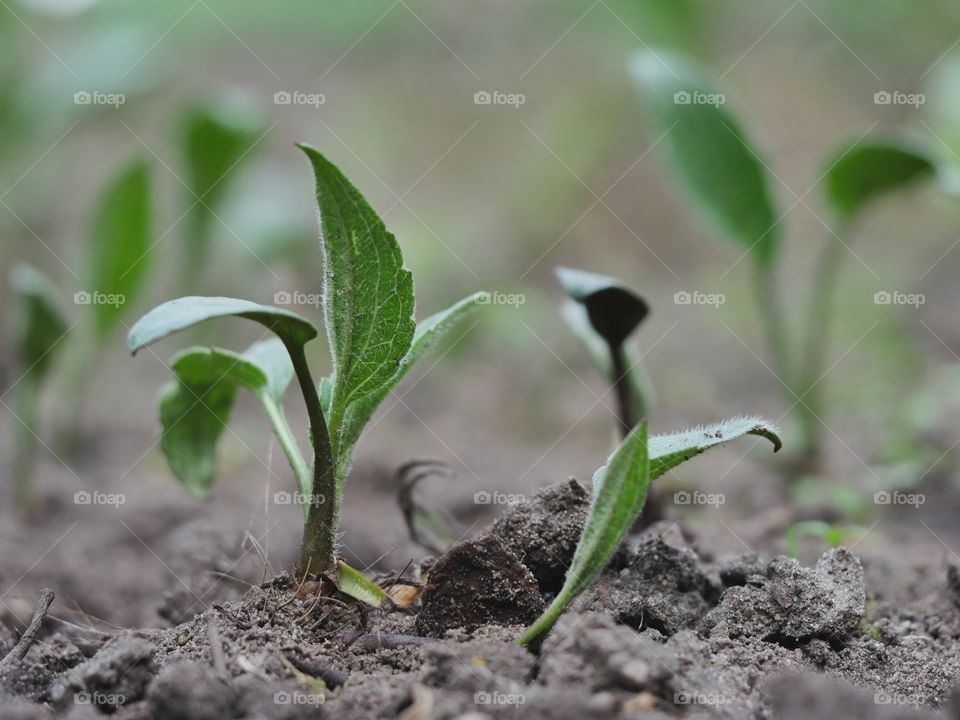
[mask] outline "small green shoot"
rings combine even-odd
[[[606,465],[598,469],[593,475],[593,500],[575,554],[561,590],[541,616],[517,639],[521,645],[533,644],[553,626],[564,610],[592,581],[604,568],[642,511],[650,485],[656,478],[685,461],[712,448],[748,434],[765,437],[773,444],[775,453],[782,446],[778,431],[771,423],[759,418],[742,418],[679,433],[648,437],[647,422],[643,421],[632,430],[610,457]]]
[[[799,522],[790,526],[787,531],[787,539],[789,554],[795,559],[799,558],[798,541],[800,537],[812,537],[820,539],[831,548],[838,548],[851,537],[864,534],[866,529],[859,526],[844,526],[817,520]]]
[[[16,507],[22,516],[28,516],[32,510],[33,500],[32,476],[39,428],[37,408],[41,389],[57,352],[69,330],[57,288],[47,276],[37,269],[25,263],[14,265],[11,271],[10,282],[16,296],[16,307],[13,334],[14,349],[19,376],[12,386],[16,400],[16,433],[14,443],[13,481]]]
[[[477,293],[416,324],[412,276],[404,266],[399,244],[364,198],[332,163],[311,147],[301,146],[313,167],[320,218],[320,244],[324,263],[323,306],[326,331],[333,360],[333,374],[314,383],[303,347],[319,333],[309,321],[288,310],[231,298],[185,297],[162,304],[140,319],[129,332],[128,345],[132,353],[169,335],[213,318],[242,317],[259,323],[277,335],[239,355],[223,350],[188,350],[173,361],[176,383],[166,389],[161,400],[162,448],[176,476],[196,495],[208,494],[215,475],[215,447],[239,387],[258,395],[288,458],[302,494],[308,498],[298,569],[305,575],[327,573],[338,578],[341,591],[375,605],[383,591],[336,559],[342,490],[350,468],[353,447],[379,404],[411,368],[455,323],[485,301],[486,293]],[[313,463],[309,472],[282,414],[281,398],[292,374],[297,378],[309,415]]]
[[[649,313],[649,307],[641,297],[616,278],[558,266],[554,273],[570,299],[562,306],[562,315],[595,364],[608,380],[615,393],[620,437],[624,438],[641,418],[647,417],[650,407],[649,397],[639,365],[639,359],[631,358],[627,345],[628,340]]]

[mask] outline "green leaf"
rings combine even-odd
[[[647,422],[642,420],[629,434],[611,456],[602,475],[602,480],[594,495],[586,522],[563,586],[555,599],[537,621],[520,636],[518,643],[525,645],[532,643],[551,628],[565,608],[580,594],[605,567],[643,508],[650,481],[650,461],[648,451]]]
[[[681,56],[667,51],[641,52],[631,61],[631,71],[642,92],[661,143],[668,148],[672,167],[695,207],[723,233],[749,251],[759,267],[768,267],[773,260],[778,242],[777,218],[770,192],[768,175],[759,154],[748,140],[738,120],[726,109],[725,96],[718,92],[694,63]]]
[[[403,258],[397,241],[359,192],[334,165],[313,148],[301,145],[314,170],[321,229],[321,248],[324,261],[324,312],[333,360],[333,390],[329,418],[338,464],[342,466],[344,418],[353,402],[367,405],[367,397],[375,393],[393,377],[411,346],[415,332],[413,283],[411,274],[403,266]]]
[[[351,567],[341,560],[338,564],[338,579],[337,586],[340,591],[353,598],[359,600],[372,607],[380,607],[382,603],[389,600],[387,593],[381,588],[368,579],[360,572]]]
[[[564,267],[557,267],[554,272],[568,296],[585,307],[592,328],[605,342],[612,346],[620,346],[649,314],[649,307],[643,299],[620,280],[607,276]]]
[[[188,193],[186,201],[190,208],[189,231],[185,259],[185,268],[191,283],[201,275],[209,252],[215,213],[229,189],[235,168],[246,158],[264,131],[262,119],[249,108],[233,102],[218,102],[193,108],[187,112],[183,124],[183,151],[186,168],[185,176]]]
[[[10,272],[10,283],[19,301],[13,330],[15,350],[21,371],[38,382],[47,373],[55,356],[55,351],[69,330],[58,289],[46,275],[27,263],[17,263]]]
[[[115,325],[126,306],[133,302],[147,276],[150,256],[152,212],[151,187],[148,164],[142,160],[136,160],[122,170],[105,191],[101,199],[93,222],[90,253],[91,262],[88,293],[94,318],[96,333],[101,338]]]
[[[317,330],[308,320],[290,311],[233,298],[191,296],[168,301],[153,309],[136,322],[129,332],[127,342],[129,350],[133,353],[171,334],[188,328],[200,322],[214,318],[236,316],[253,320],[272,330],[288,346],[300,347],[317,335]]]
[[[931,154],[918,144],[896,139],[867,139],[848,145],[830,161],[825,179],[826,195],[841,219],[850,220],[863,210],[869,203],[884,195],[925,179],[932,179],[936,173],[936,166]]]
[[[176,380],[162,390],[160,403],[161,435],[160,446],[175,476],[197,497],[207,497],[215,479],[217,444],[227,424],[238,389],[245,388],[260,398],[273,422],[273,413],[279,413],[279,402],[293,375],[293,367],[285,346],[278,338],[270,338],[252,345],[243,355],[217,348],[189,348],[176,355],[170,364]],[[278,435],[289,432],[281,417]],[[301,458],[303,476],[308,479],[309,475]]]

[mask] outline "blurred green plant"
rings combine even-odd
[[[571,564],[560,591],[545,611],[517,640],[522,645],[530,645],[551,629],[567,606],[580,594],[607,565],[618,547],[643,510],[650,484],[666,472],[685,461],[713,448],[749,434],[767,437],[777,452],[782,447],[777,429],[767,421],[757,418],[738,418],[707,427],[693,429],[679,433],[649,437],[646,419],[635,426],[609,458],[606,465],[598,469],[593,476],[593,496],[589,512]]]
[[[802,435],[796,462],[791,465],[791,478],[817,471],[822,463],[822,422],[826,393],[821,382],[825,355],[834,308],[833,296],[852,226],[870,204],[888,193],[936,175],[937,167],[932,154],[922,144],[895,138],[866,138],[845,146],[831,157],[823,174],[827,197],[838,222],[838,231],[828,238],[815,274],[809,300],[809,314],[799,350],[787,335],[788,328],[777,288],[776,263],[782,242],[779,228],[783,215],[775,206],[769,186],[769,166],[728,107],[726,95],[715,88],[695,62],[669,51],[646,51],[634,57],[630,68],[650,111],[651,118],[669,151],[669,164],[694,208],[721,234],[735,241],[752,266],[759,310],[773,358],[775,372],[784,388],[787,404],[798,405]]]
[[[864,527],[853,525],[845,526],[818,520],[797,522],[789,527],[786,534],[789,553],[794,559],[799,559],[799,538],[804,537],[812,537],[821,540],[830,548],[836,548],[841,546],[850,538],[856,535],[863,535],[866,531]]]
[[[336,558],[343,487],[350,469],[353,448],[378,405],[418,360],[459,320],[487,300],[487,293],[477,293],[416,324],[412,274],[405,268],[399,244],[361,194],[333,164],[312,147],[301,145],[314,170],[321,230],[321,252],[324,263],[323,306],[326,331],[334,370],[317,385],[312,377],[303,346],[319,334],[311,322],[288,310],[231,298],[183,297],[160,305],[138,321],[129,332],[128,347],[134,353],[164,337],[215,317],[243,317],[259,323],[275,334],[279,341],[259,343],[240,356],[225,350],[188,350],[173,361],[176,384],[165,390],[161,400],[162,448],[175,475],[196,495],[208,494],[214,477],[216,444],[238,388],[245,387],[259,396],[305,498],[305,524],[298,566],[303,576],[329,574],[337,577],[339,589],[367,603],[378,589]],[[309,416],[313,463],[310,471],[283,417],[280,402],[292,374],[297,377]]]
[[[19,263],[12,268],[10,275],[11,286],[16,296],[13,339],[17,370],[20,374],[12,387],[15,394],[16,417],[14,443],[13,481],[15,506],[22,516],[29,517],[34,506],[34,497],[32,477],[39,431],[38,408],[40,393],[58,349],[69,331],[61,297],[56,287],[46,275],[27,263]]]

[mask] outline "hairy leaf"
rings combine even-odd
[[[632,74],[638,83],[661,141],[669,150],[671,165],[694,205],[725,234],[748,250],[760,267],[770,266],[778,241],[777,218],[770,192],[768,174],[756,151],[748,140],[738,120],[725,107],[726,98],[714,88],[697,66],[687,59],[669,51],[643,52],[635,56],[631,63]]]
[[[312,147],[301,145],[314,169],[321,230],[321,246],[324,263],[324,312],[333,361],[333,390],[329,422],[334,438],[336,458],[341,457],[343,419],[352,402],[365,403],[368,396],[378,391],[394,375],[411,346],[415,330],[412,275],[406,270],[398,243],[360,193],[333,164]]]
[[[233,316],[241,317],[256,321],[270,329],[288,345],[299,347],[317,336],[317,330],[309,321],[290,311],[233,298],[191,296],[168,301],[156,307],[138,320],[130,330],[127,341],[129,350],[133,353],[171,334],[183,330],[208,319]]]
[[[362,573],[351,567],[341,560],[338,564],[338,579],[337,586],[340,591],[353,598],[359,600],[372,607],[380,607],[384,601],[388,601],[389,597],[384,590],[365,577]]]
[[[97,335],[101,337],[113,327],[126,306],[133,302],[147,276],[151,241],[152,205],[149,169],[146,161],[136,160],[122,170],[105,191],[95,215],[91,238],[89,287],[85,289],[92,311]]]
[[[933,178],[936,173],[936,167],[931,154],[917,144],[897,139],[865,139],[846,147],[829,162],[825,180],[826,194],[838,215],[845,220],[852,219],[872,201],[887,193],[895,191],[924,179]]]
[[[11,285],[19,300],[14,327],[15,348],[21,372],[38,381],[46,374],[55,356],[55,351],[69,330],[58,290],[51,280],[41,271],[26,263],[18,263],[12,269],[10,275]]]
[[[565,608],[575,599],[606,566],[644,506],[650,481],[650,460],[648,450],[647,422],[642,420],[629,434],[611,456],[602,475],[602,480],[595,492],[586,522],[563,586],[555,599],[537,621],[519,637],[519,642],[525,645],[534,641],[551,628]]]

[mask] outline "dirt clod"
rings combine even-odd
[[[182,661],[166,665],[151,682],[146,695],[157,720],[219,720],[235,717],[236,693],[210,666],[188,661]]]
[[[457,628],[473,629],[488,623],[503,625],[525,625],[535,620],[545,607],[535,578],[527,567],[494,535],[486,535],[474,540],[465,541],[455,545],[442,556],[431,569],[422,598],[422,607],[416,622],[417,629],[421,634],[432,637],[441,637],[449,630]]]
[[[59,705],[67,705],[72,702],[95,705],[104,712],[112,712],[125,705],[138,701],[143,698],[147,686],[157,671],[153,658],[155,650],[153,644],[143,639],[127,635],[122,635],[108,643],[93,657],[62,675],[55,684],[51,693],[52,699]]]

